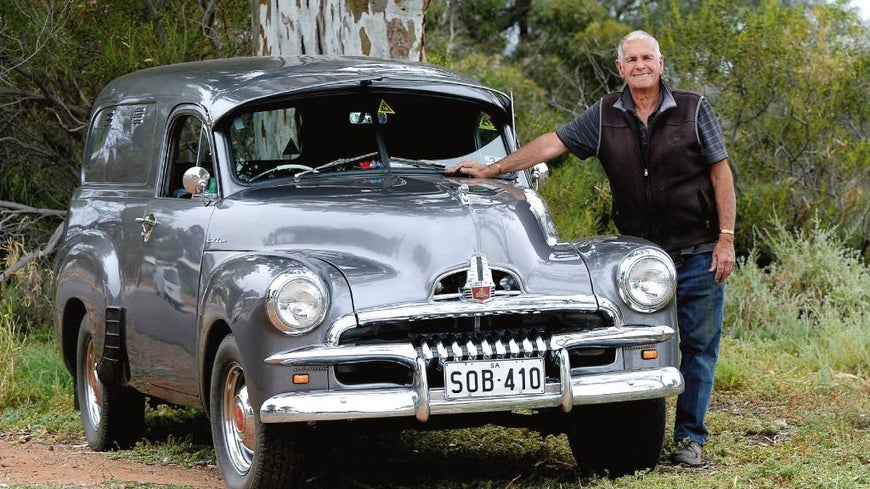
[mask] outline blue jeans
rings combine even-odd
[[[687,438],[703,445],[709,435],[704,420],[711,397],[722,327],[725,286],[714,281],[715,273],[709,271],[712,261],[712,253],[679,256],[675,261],[677,268],[677,306],[680,340],[681,361],[680,370],[685,380],[685,390],[677,399],[674,433],[674,440],[679,443]]]

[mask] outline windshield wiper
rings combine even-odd
[[[403,163],[421,167],[443,169],[446,167],[443,163],[436,161],[424,159],[417,159],[398,157],[391,157],[391,160]]]
[[[318,173],[322,170],[330,168],[360,161],[370,158],[373,156],[378,155],[378,151],[346,158],[340,158],[310,169],[295,174],[293,179],[297,180],[304,175],[311,173]]]

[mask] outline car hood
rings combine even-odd
[[[397,303],[429,300],[435,280],[445,273],[468,268],[472,255],[484,255],[490,267],[511,270],[521,279],[525,292],[532,294],[592,294],[592,287],[588,270],[574,248],[568,245],[552,245],[535,210],[539,197],[532,191],[502,180],[478,180],[431,175],[384,175],[374,178],[346,177],[314,178],[294,184],[256,188],[237,193],[217,203],[208,232],[208,249],[212,251],[243,251],[301,253],[318,258],[340,269],[351,287],[355,307],[359,309]]]

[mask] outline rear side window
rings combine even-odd
[[[148,180],[154,161],[155,108],[153,104],[122,105],[105,108],[98,112],[92,122],[83,171],[83,179],[85,183],[104,183],[143,184]]]
[[[183,188],[183,176],[185,171],[192,167],[201,167],[206,169],[212,177],[216,177],[213,165],[209,134],[206,126],[200,118],[194,115],[183,115],[178,117],[173,121],[170,136],[170,158],[163,187],[160,195],[166,197],[191,197]]]

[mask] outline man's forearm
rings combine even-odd
[[[540,136],[510,155],[497,162],[501,174],[521,170],[534,166],[535,164],[548,161],[560,156],[566,152],[567,148],[561,141],[554,131]]]
[[[736,225],[736,197],[732,173],[727,160],[723,160],[711,166],[711,179],[714,190],[720,228],[733,231]]]

